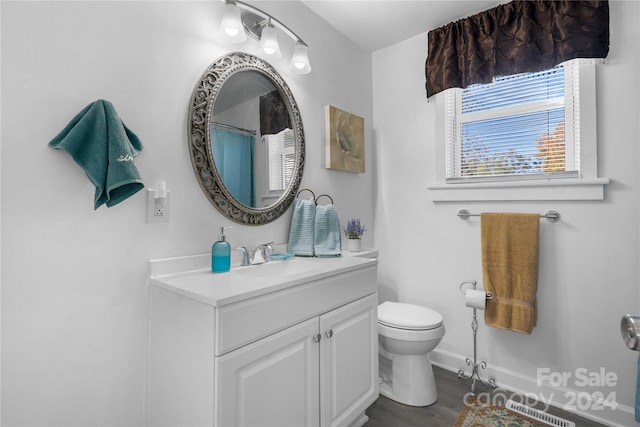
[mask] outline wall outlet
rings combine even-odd
[[[146,223],[170,223],[170,191],[166,191],[166,198],[162,199],[156,199],[155,194],[155,190],[151,189],[147,189],[147,202]]]

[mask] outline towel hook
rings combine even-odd
[[[315,202],[316,198],[315,195],[312,190],[308,189],[302,189],[297,193],[296,197],[299,197],[300,194],[305,191],[309,191],[312,195],[312,198]]]
[[[327,194],[322,194],[315,198],[316,205],[317,203],[318,205],[318,200],[322,197],[328,197],[331,201],[332,206],[334,203],[332,197]]]

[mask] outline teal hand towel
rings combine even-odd
[[[141,190],[144,185],[133,159],[143,148],[139,139],[120,119],[114,107],[109,101],[97,100],[86,107],[72,119],[70,123],[49,143],[50,147],[67,151],[79,166],[81,166],[96,189],[94,197],[94,210],[104,204],[108,207],[114,206]]]
[[[318,205],[316,208],[314,237],[314,248],[316,256],[321,257],[333,257],[341,255],[341,234],[340,223],[337,211],[333,205]]]
[[[290,231],[288,251],[299,256],[314,256],[314,233],[316,209],[315,200],[311,199],[303,199],[297,198],[295,202]]]

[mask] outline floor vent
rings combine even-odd
[[[528,417],[547,424],[551,426],[564,427],[575,427],[575,423],[534,408],[516,402],[512,400],[508,399],[506,403],[506,408],[515,412],[519,413]]]

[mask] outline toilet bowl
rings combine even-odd
[[[411,304],[392,302],[384,302],[378,306],[380,394],[400,403],[412,406],[429,406],[437,401],[437,391],[429,354],[440,342],[445,332],[442,316],[436,311],[425,307]]]

